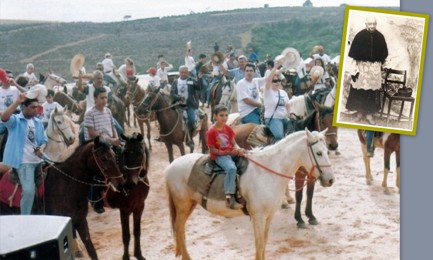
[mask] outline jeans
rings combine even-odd
[[[375,132],[370,130],[366,130],[366,140],[367,150],[368,152],[373,153],[374,151],[374,134]]]
[[[203,75],[201,79],[202,89],[201,87],[200,100],[203,102],[201,103],[206,103],[208,100],[208,94],[207,96],[209,84],[208,80],[208,76],[207,75]]]
[[[5,133],[6,129],[6,127],[2,121],[0,119],[0,134],[1,134]]]
[[[267,125],[274,136],[275,143],[276,142],[280,140],[284,137],[286,130],[288,122],[288,119],[281,119],[271,118],[266,118],[265,120],[265,124]]]
[[[214,88],[219,82],[221,78],[222,77],[216,76],[214,76],[212,80],[209,84],[207,90],[207,103],[209,104],[211,100],[211,94]]]
[[[260,114],[261,110],[260,108],[257,108],[252,111],[252,112],[245,116],[246,117],[241,118],[241,122],[242,124],[249,123],[260,124],[261,122]]]
[[[114,93],[116,92],[117,88],[117,83],[110,75],[106,74],[104,74],[103,79],[106,83],[106,84],[108,87],[111,83],[112,87],[111,88]]]
[[[223,169],[225,173],[224,184],[224,191],[226,195],[229,194],[235,194],[236,186],[236,175],[237,169],[235,164],[231,156],[229,155],[225,155],[223,156],[218,156],[215,160],[216,163]]]
[[[30,215],[31,213],[36,192],[35,179],[35,171],[39,163],[22,163],[17,170],[18,176],[21,184],[22,190],[22,195],[20,203],[21,215]]]
[[[192,107],[188,107],[187,109],[187,113],[188,121],[187,123],[190,132],[191,134],[195,127],[196,115],[195,117],[196,111],[196,109]],[[191,138],[192,140],[192,135]]]

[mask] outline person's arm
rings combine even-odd
[[[8,121],[10,117],[16,110],[20,104],[26,100],[26,98],[25,93],[20,93],[17,99],[1,114],[1,120],[4,122]]]
[[[262,103],[251,98],[244,98],[243,101],[247,104],[251,106],[260,107],[262,106]]]
[[[81,70],[79,70],[78,77],[77,86],[78,90],[82,93],[84,93],[84,89],[82,85],[82,82],[83,74]]]
[[[10,79],[9,84],[16,87],[21,93],[23,93],[27,91],[24,87],[18,84],[14,79]]]

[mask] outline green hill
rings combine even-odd
[[[295,7],[267,8],[241,9],[232,11],[200,13],[180,16],[173,16],[108,23],[92,23],[86,22],[66,23],[0,24],[0,67],[8,68],[16,74],[23,73],[28,62],[34,63],[37,72],[46,72],[49,68],[70,81],[69,65],[73,56],[81,52],[86,58],[86,70],[92,71],[96,63],[101,60],[106,52],[110,52],[116,65],[120,67],[125,57],[131,57],[135,61],[138,73],[144,73],[148,67],[155,66],[158,54],[163,54],[169,62],[177,67],[184,63],[185,43],[191,39],[193,46],[193,55],[197,58],[200,53],[211,54],[215,43],[219,44],[221,50],[225,50],[228,44],[233,45],[239,53],[244,53],[248,47],[253,47],[262,60],[267,53],[275,57],[286,47],[297,48],[306,58],[314,45],[321,44],[325,46],[325,52],[332,56],[339,55],[344,17],[344,7],[313,8]]]

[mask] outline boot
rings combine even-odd
[[[226,196],[226,207],[232,209],[239,209],[243,208],[243,205],[240,204],[236,202],[235,195],[233,194],[231,194]]]

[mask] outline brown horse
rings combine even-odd
[[[392,153],[395,152],[396,158],[396,171],[397,175],[396,180],[396,186],[400,189],[400,134],[393,134],[376,132],[374,139],[374,146],[377,148],[384,148],[384,175],[382,185],[386,194],[390,193],[387,183],[388,174],[390,170],[390,158]],[[370,164],[370,157],[367,156],[367,152],[365,134],[365,130],[358,130],[358,137],[361,143],[361,144],[366,172],[366,179],[367,185],[371,185],[373,178],[371,173]]]
[[[125,182],[121,172],[116,162],[116,158],[114,153],[108,144],[101,138],[97,137],[92,141],[87,142],[79,147],[65,162],[51,164],[47,171],[47,177],[45,183],[45,212],[50,215],[59,215],[71,217],[74,230],[74,236],[76,236],[75,230],[79,232],[80,237],[84,244],[91,259],[98,259],[96,251],[92,243],[86,218],[88,211],[88,205],[87,196],[90,185],[99,185],[91,183],[93,176],[100,176],[105,180],[103,185],[108,189],[111,187],[116,190],[120,188]]]
[[[134,133],[129,137],[121,135],[122,139],[127,142],[122,150],[118,163],[126,181],[124,187],[124,192],[115,192],[109,189],[106,195],[106,200],[111,207],[115,208],[119,208],[120,212],[124,249],[123,260],[130,259],[128,251],[130,239],[129,216],[133,214],[134,253],[136,259],[142,260],[146,259],[142,255],[140,244],[141,224],[141,218],[145,205],[145,201],[149,192],[149,183],[147,173],[149,166],[149,152],[143,140],[143,136],[138,133]]]
[[[68,107],[68,111],[77,114],[75,115],[79,115],[83,112],[83,108],[84,109],[80,103],[67,94],[59,91],[60,92],[56,92],[53,98],[53,101],[57,102],[63,107],[67,106]]]
[[[232,104],[232,99],[236,99],[237,98],[232,96],[235,92],[235,85],[233,81],[226,78],[226,76],[222,76],[221,78],[212,89],[210,95],[210,99],[211,111],[213,111],[215,106],[219,104],[225,105],[229,110],[230,111],[235,110],[237,109],[233,109]]]
[[[185,155],[184,141],[186,141],[187,135],[187,127],[183,120],[182,110],[175,108],[177,104],[170,105],[170,101],[168,97],[160,93],[159,89],[156,90],[150,91],[138,109],[138,113],[148,117],[152,111],[156,113],[157,120],[160,126],[160,133],[161,139],[165,144],[168,152],[169,162],[173,162],[173,145],[178,146],[182,156]],[[208,118],[206,114],[199,122],[198,126],[194,132],[192,137],[199,133],[199,140],[201,141],[202,153],[207,153],[206,134],[208,127]],[[193,148],[191,148],[191,153],[193,152]]]
[[[127,100],[126,102],[133,105],[134,113],[134,126],[136,126],[136,120],[137,120],[141,133],[144,137],[144,124],[146,124],[147,130],[147,138],[149,146],[149,150],[152,150],[151,141],[150,142],[151,137],[150,116],[145,116],[138,112],[138,108],[143,102],[146,95],[145,89],[141,87],[138,83],[138,78],[134,78],[132,79],[128,79],[128,85],[127,90],[125,95]]]
[[[337,128],[332,125],[333,117],[333,109],[326,107],[316,105],[314,111],[306,117],[304,119],[295,121],[294,126],[295,132],[307,129],[311,131],[315,130],[317,131],[321,131],[327,128],[328,130],[325,135],[328,149],[335,149],[338,147],[337,136]],[[318,223],[312,211],[312,202],[315,185],[315,179],[309,178],[307,180],[308,173],[302,166],[295,174],[295,184],[296,190],[295,194],[296,202],[295,218],[297,221],[297,226],[300,228],[305,228],[306,226],[301,214],[301,204],[303,196],[303,188],[306,181],[307,193],[306,215],[309,219],[309,223],[316,226]],[[247,140],[249,135],[257,125],[251,124],[245,124],[233,127],[236,134],[236,141],[241,148],[250,149],[251,147]],[[293,201],[287,188],[283,201],[282,206],[284,208],[288,207],[288,203],[293,203]],[[263,132],[267,135],[269,143],[262,143],[263,146],[268,145],[274,140],[269,134],[270,130],[266,130]]]

